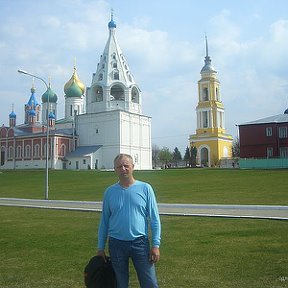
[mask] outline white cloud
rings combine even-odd
[[[54,16],[49,16],[45,18],[41,21],[44,27],[51,28],[53,29],[60,28],[62,23],[61,23],[60,19]]]
[[[280,19],[271,25],[270,30],[273,40],[277,43],[286,43],[287,45],[288,31],[288,20]]]
[[[230,20],[231,14],[232,13],[228,10],[222,10],[221,12],[210,19],[209,24],[209,28],[210,28],[209,32],[211,31],[213,35],[221,35],[222,39],[230,40],[239,38],[241,31],[240,27],[233,22],[233,20]],[[225,42],[228,43],[228,41]]]

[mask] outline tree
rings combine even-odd
[[[178,161],[181,160],[182,160],[182,156],[178,148],[176,146],[173,153],[173,159],[177,167],[178,165]]]
[[[187,167],[188,163],[190,163],[190,151],[188,146],[187,145],[184,157],[185,163]]]
[[[154,164],[154,168],[156,168],[157,164],[157,160],[159,159],[159,155],[160,149],[156,144],[153,144],[152,147],[152,160]]]
[[[159,154],[159,159],[163,162],[161,163],[166,166],[168,165],[169,167],[169,162],[171,161],[173,157],[171,153],[167,147],[163,147],[160,151]]]
[[[238,137],[237,137],[233,140],[232,147],[232,156],[235,157],[240,157],[240,142]]]
[[[189,162],[189,167],[196,167],[197,148],[195,146],[191,146],[189,150],[189,147],[187,146],[185,153],[184,159],[186,162],[186,167]]]
[[[191,146],[190,149],[191,165],[191,167],[196,167],[197,150],[196,146]]]

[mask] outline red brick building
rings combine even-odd
[[[3,125],[0,129],[0,146],[1,150],[0,159],[0,167],[6,169],[25,169],[27,168],[32,169],[45,168],[46,162],[46,155],[47,131],[45,126],[29,124],[30,123],[17,126],[6,127]],[[49,160],[48,167],[54,169],[66,169],[67,162],[65,158],[66,154],[73,150],[73,134],[72,129],[55,129],[55,125],[51,122],[49,132],[49,142],[48,150]]]
[[[13,110],[9,115],[9,126],[2,125],[0,128],[0,169],[31,169],[46,168],[47,121],[45,118],[46,114],[44,113],[43,117],[44,123],[41,123],[40,118],[41,106],[38,102],[35,95],[35,88],[33,84],[29,101],[24,105],[25,113],[25,119],[23,124],[16,125],[16,115]],[[77,136],[74,134],[73,126],[61,129],[56,127],[55,122],[55,114],[51,111],[48,116],[49,131],[48,136],[48,167],[52,169],[66,169],[68,160],[65,157],[68,153],[75,150],[75,144],[77,140]],[[56,105],[57,97],[55,93],[49,87],[50,91],[49,98],[51,102],[51,107],[55,109]],[[43,104],[45,104],[45,96],[48,92],[45,92],[42,97]]]
[[[239,125],[240,156],[240,158],[288,158],[288,108],[284,113],[250,122]]]

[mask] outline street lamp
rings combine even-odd
[[[47,96],[47,102],[46,117],[47,121],[46,138],[46,163],[45,190],[45,200],[48,200],[49,196],[49,155],[48,156],[49,152],[49,93]],[[45,85],[48,91],[49,88],[45,80],[40,77],[37,76],[26,71],[22,70],[19,69],[18,72],[35,78],[41,80]]]

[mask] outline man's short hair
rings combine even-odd
[[[119,160],[125,158],[131,159],[130,160],[133,165],[134,165],[132,156],[128,154],[120,153],[122,154],[118,154],[115,158],[114,161],[114,165],[115,167],[115,163]]]

